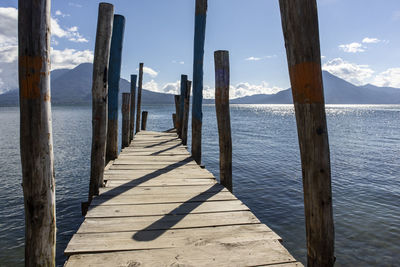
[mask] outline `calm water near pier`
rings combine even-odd
[[[331,155],[334,211],[335,221],[337,266],[398,266],[400,259],[400,106],[372,106],[328,105],[327,112]],[[261,221],[269,226],[283,238],[285,247],[298,259],[305,263],[306,252],[301,173],[297,135],[293,107],[289,105],[231,105],[231,116],[233,136],[233,176],[234,192],[255,214]],[[57,208],[57,265],[62,266],[65,259],[63,252],[69,240],[83,220],[80,214],[80,203],[88,198],[89,165],[91,140],[91,107],[53,107],[53,123]],[[24,222],[19,149],[19,108],[0,108],[0,266],[23,266],[24,250]],[[218,141],[215,110],[214,106],[204,106],[203,139],[203,164],[218,177]],[[149,111],[148,130],[162,131],[171,128],[174,105],[160,106],[146,106],[142,108]]]

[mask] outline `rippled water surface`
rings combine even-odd
[[[348,106],[327,106],[328,127],[331,153],[333,200],[335,221],[337,266],[399,266],[400,256],[400,106]],[[293,108],[289,105],[231,105],[233,149],[233,181],[235,194],[252,209],[258,218],[269,226],[283,238],[285,247],[298,259],[304,263],[306,254],[303,201],[300,163],[296,127]],[[79,204],[87,199],[91,137],[91,107],[53,107],[53,122],[57,210],[57,264],[61,267],[65,259],[63,252],[67,243],[82,221]],[[24,248],[24,222],[19,149],[19,108],[0,108],[0,249],[0,266],[23,266]],[[218,177],[218,144],[215,108],[211,106],[204,106],[203,137],[203,164]],[[174,106],[144,106],[149,111],[148,130],[165,130],[171,128],[171,116]]]

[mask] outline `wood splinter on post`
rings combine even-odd
[[[328,267],[333,266],[335,261],[334,252],[334,230],[332,202],[330,157],[323,88],[321,65],[317,8],[316,0],[279,0],[283,32],[284,36],[296,118],[301,158],[303,181],[307,245],[307,265],[311,267],[324,266]]]
[[[131,97],[130,93],[122,93],[122,105],[121,109],[122,113],[122,132],[121,145],[121,149],[125,148],[125,147],[129,146],[129,142],[130,134],[129,135],[130,129],[130,103]]]
[[[229,99],[229,86],[230,82],[229,59],[229,51],[217,51],[214,53],[215,69],[215,103],[218,126],[220,154],[220,183],[225,186],[228,190],[232,192],[232,151],[231,128],[230,122]]]

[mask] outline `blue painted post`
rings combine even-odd
[[[205,36],[206,22],[207,4],[207,0],[196,0],[195,23],[194,48],[193,75],[193,92],[192,115],[192,157],[200,166],[201,162],[201,143],[202,121],[202,109],[203,73],[204,48]]]
[[[121,15],[114,15],[114,20],[110,54],[109,67],[109,79],[108,83],[109,87],[108,94],[108,129],[107,134],[106,157],[106,164],[111,160],[117,159],[118,155],[118,112],[119,114],[118,105],[119,86],[121,66],[121,61],[123,42],[124,29],[125,23],[125,18]]]
[[[177,113],[177,121],[178,119],[177,126],[177,131],[178,135],[182,140],[182,131],[183,119],[184,103],[184,99],[186,94],[187,88],[187,75],[181,75],[180,92],[180,100],[179,107],[180,105],[179,111],[180,111],[178,115]]]

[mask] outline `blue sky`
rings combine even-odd
[[[204,83],[205,87],[204,96],[213,97],[214,77],[213,51],[221,49],[230,51],[231,74],[231,98],[259,93],[272,93],[289,87],[289,82],[284,44],[280,18],[278,0],[209,0],[205,49]],[[396,0],[318,0],[319,21],[322,59],[323,68],[344,79],[358,85],[369,83],[381,86],[400,87],[400,2]],[[195,0],[118,0],[110,1],[115,7],[115,13],[125,15],[126,21],[122,68],[122,77],[127,78],[133,73],[137,73],[138,62],[144,62],[146,68],[143,87],[155,91],[175,93],[179,85],[180,74],[192,75],[192,59]],[[98,1],[92,0],[79,1],[52,0],[52,68],[71,68],[80,63],[92,61],[97,20]],[[2,0],[0,4],[0,92],[4,92],[17,86],[16,54],[17,40],[16,16],[17,0]]]

